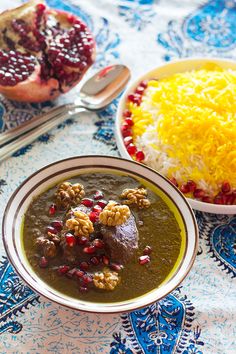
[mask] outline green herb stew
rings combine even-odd
[[[116,302],[123,301],[140,296],[158,287],[171,276],[180,264],[185,248],[185,235],[183,222],[176,206],[162,191],[150,183],[135,178],[129,175],[98,171],[93,173],[86,173],[62,182],[39,195],[32,201],[25,214],[22,237],[23,245],[27,259],[35,272],[40,278],[52,287],[64,294],[79,299],[96,302]]]

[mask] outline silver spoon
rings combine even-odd
[[[39,116],[37,116],[15,128],[12,129],[4,133],[0,134],[0,145],[8,144],[0,148],[0,161],[6,158],[19,149],[35,140],[37,138],[70,117],[85,110],[94,111],[98,111],[104,108],[116,98],[126,85],[130,77],[130,70],[124,65],[117,64],[109,66],[101,70],[83,84],[80,90],[79,96],[74,103],[70,103],[55,107],[48,112]]]

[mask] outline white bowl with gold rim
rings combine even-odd
[[[134,92],[139,83],[144,80],[159,79],[165,78],[174,74],[189,71],[200,69],[203,66],[208,63],[216,64],[220,67],[224,69],[231,69],[236,70],[236,62],[232,60],[216,58],[187,58],[180,60],[172,61],[159,66],[150,71],[145,73],[139,77],[132,83],[128,86],[124,93],[119,102],[115,124],[115,134],[117,146],[120,153],[123,158],[130,159],[132,160],[132,158],[129,154],[124,144],[122,135],[121,130],[121,126],[124,119],[122,115],[126,107],[127,99],[128,95]],[[222,205],[210,203],[203,202],[192,198],[188,198],[188,200],[193,209],[205,212],[213,213],[218,214],[236,214],[236,205]]]
[[[178,286],[183,280],[191,269],[197,252],[198,238],[198,228],[194,215],[190,206],[179,190],[172,185],[169,181],[151,169],[135,162],[113,157],[105,156],[81,156],[70,158],[56,162],[45,167],[34,173],[23,182],[12,195],[6,207],[3,220],[3,239],[5,248],[10,261],[19,275],[34,290],[47,298],[60,304],[74,309],[91,312],[106,313],[123,312],[132,310],[143,307],[165,296]],[[33,198],[59,182],[86,172],[97,172],[95,171],[117,172],[123,174],[132,176],[140,181],[151,187],[168,205],[174,214],[182,232],[182,243],[177,261],[174,267],[164,282],[157,288],[149,292],[142,296],[125,301],[110,303],[101,303],[84,301],[70,297],[56,290],[41,279],[35,272],[27,260],[23,246],[21,233],[24,215]]]

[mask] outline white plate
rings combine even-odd
[[[129,86],[124,93],[119,103],[115,125],[115,133],[117,145],[121,156],[127,159],[132,159],[130,155],[129,155],[123,142],[123,138],[122,136],[120,127],[123,120],[122,114],[126,106],[127,96],[132,93],[141,81],[145,80],[149,80],[154,78],[161,79],[168,76],[172,75],[176,73],[194,70],[201,68],[204,64],[209,63],[214,63],[223,68],[226,69],[230,68],[236,70],[236,62],[231,60],[222,59],[216,58],[191,58],[175,61],[173,61],[157,67],[141,76],[130,85]],[[218,214],[236,214],[236,205],[220,205],[202,202],[200,201],[188,198],[188,200],[193,209],[206,212]]]

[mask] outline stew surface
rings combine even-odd
[[[69,180],[69,184],[54,187],[47,190],[32,201],[25,215],[23,230],[23,244],[28,261],[38,276],[52,287],[67,295],[88,301],[105,302],[114,302],[127,300],[144,294],[159,286],[167,277],[175,265],[180,253],[182,238],[180,228],[173,213],[161,197],[156,194],[131,176],[103,173],[83,174]],[[108,205],[111,205],[111,210],[116,210],[110,201],[115,201],[122,212],[127,213],[127,219],[123,224],[112,226],[101,224],[101,213],[103,212],[103,220],[109,213],[105,211]],[[131,202],[133,195],[129,194],[130,199],[121,197],[123,191],[131,190],[138,195],[141,187],[148,194],[143,198],[149,201],[149,205],[144,207]],[[87,235],[82,235],[88,229],[76,229],[75,224],[79,225],[78,215],[82,215],[94,230]],[[85,188],[83,193],[76,199],[72,192],[78,190],[77,183]],[[121,234],[127,229],[131,234],[125,235]],[[83,213],[76,215],[76,210]],[[79,197],[81,197],[82,202],[78,203]],[[121,239],[116,240],[117,234]],[[95,287],[95,279],[98,280]]]

